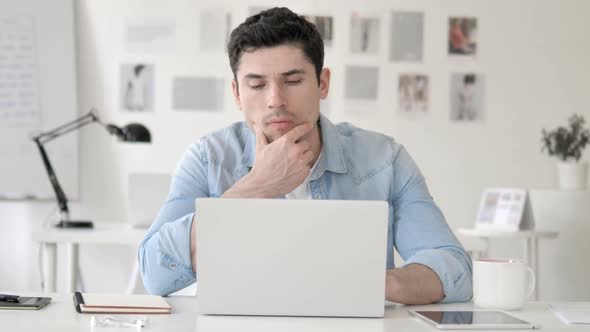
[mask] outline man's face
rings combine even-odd
[[[267,48],[262,48],[249,52],[243,52],[236,74],[239,85],[239,92],[235,81],[232,81],[232,88],[236,104],[244,113],[245,119],[249,126],[254,124],[263,131],[270,142],[274,141],[298,125],[308,122],[313,124],[317,121],[319,114],[319,101],[327,96],[329,85],[330,73],[328,69],[322,69],[319,86],[313,64],[306,58],[303,52],[299,47],[292,45],[282,45],[277,47]]]

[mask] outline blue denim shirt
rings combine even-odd
[[[335,125],[323,116],[319,116],[324,150],[310,179],[310,192],[313,199],[368,200],[380,200],[389,202],[389,215],[387,243],[387,269],[394,268],[393,249],[396,248],[406,264],[417,263],[427,266],[435,272],[442,282],[445,296],[443,302],[468,301],[472,295],[472,269],[471,260],[448,226],[440,210],[433,201],[422,174],[404,147],[385,135],[357,128],[347,123]],[[195,199],[199,197],[219,197],[251,169],[255,158],[255,136],[243,121],[204,137],[188,148],[178,165],[172,180],[168,198],[140,246],[139,253],[140,268],[146,290],[153,294],[166,295],[194,283],[198,276],[192,271],[190,255],[190,230],[195,208]]]

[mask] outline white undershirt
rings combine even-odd
[[[285,198],[290,199],[310,199],[312,198],[309,185],[310,185],[310,179],[315,170],[316,169],[322,154],[321,150],[320,153],[314,165],[311,169],[306,179],[296,188],[291,192],[285,195]]]

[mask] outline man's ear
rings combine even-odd
[[[328,67],[321,70],[320,77],[319,85],[320,91],[320,99],[325,99],[328,95],[330,83],[330,77],[331,73]]]
[[[237,107],[241,110],[242,110],[242,107],[239,93],[239,89],[237,81],[234,79],[232,79],[232,92],[234,97],[234,101]]]

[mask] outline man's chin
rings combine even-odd
[[[271,143],[283,136],[286,132],[284,133],[280,133],[266,134],[267,138],[269,142],[270,143]]]
[[[278,139],[287,133],[293,128],[289,127],[286,127],[284,128],[272,128],[272,129],[265,132],[265,134],[270,142],[274,141]]]

